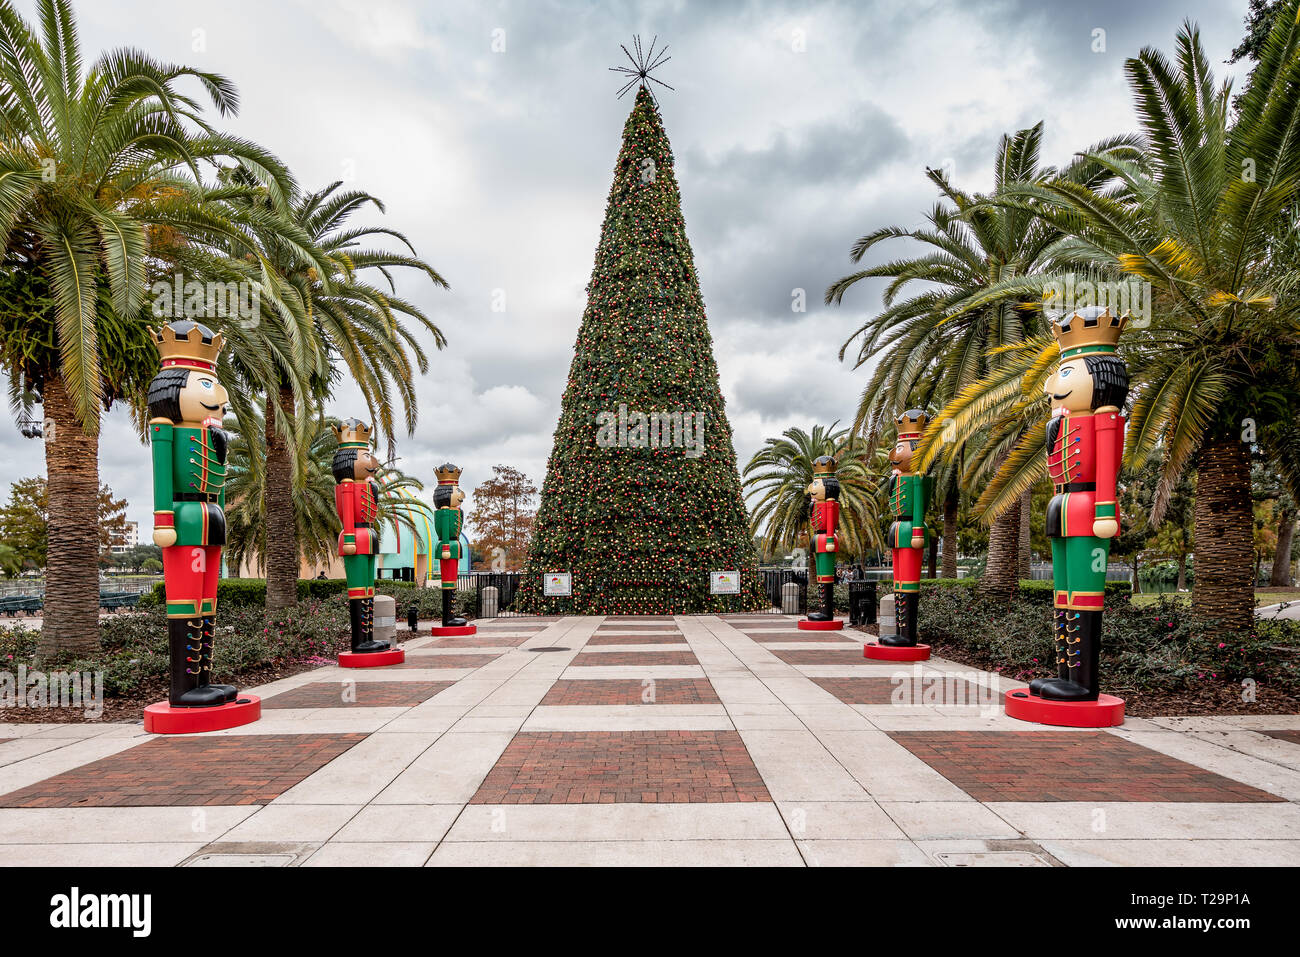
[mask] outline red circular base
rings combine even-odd
[[[828,621],[814,621],[806,619],[800,619],[796,624],[798,629],[803,630],[825,631],[834,630],[842,630],[845,623],[843,619],[835,619]]]
[[[864,657],[868,659],[891,661],[918,661],[929,660],[931,656],[931,649],[929,645],[919,643],[913,646],[889,646],[876,643],[866,643],[864,647]]]
[[[363,653],[341,652],[338,656],[338,666],[344,668],[355,668],[378,667],[405,663],[405,653],[403,649],[398,648],[377,652]]]
[[[1081,728],[1101,728],[1123,725],[1125,705],[1123,699],[1101,693],[1096,701],[1070,702],[1045,699],[1030,693],[1027,688],[1008,691],[1004,699],[1006,714],[1010,717],[1041,724]]]
[[[144,730],[149,733],[166,734],[200,733],[228,729],[257,721],[261,714],[261,699],[256,695],[241,693],[236,700],[219,706],[202,708],[178,708],[165,701],[147,706],[144,710]]]
[[[476,634],[477,629],[475,625],[469,624],[462,626],[434,626],[431,630],[431,634],[436,637],[440,637],[463,636]]]

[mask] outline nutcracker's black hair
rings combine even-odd
[[[449,484],[440,484],[435,487],[433,498],[434,508],[451,507],[452,501],[452,496],[456,486]]]
[[[332,463],[332,470],[333,476],[337,482],[355,478],[355,467],[358,451],[356,447],[341,447],[336,450]]]
[[[1087,354],[1083,356],[1087,370],[1093,381],[1093,409],[1111,406],[1122,409],[1127,399],[1129,390],[1129,376],[1126,363],[1116,355],[1103,353],[1104,354]]]
[[[187,368],[168,367],[160,370],[150,382],[147,397],[149,415],[151,419],[164,418],[173,423],[178,423],[182,421],[179,397],[187,383],[192,370]]]

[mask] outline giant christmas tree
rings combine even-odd
[[[531,547],[516,605],[521,610],[588,614],[701,613],[764,607],[732,441],[691,248],[686,236],[670,145],[655,102],[643,83],[626,122],[588,292],[544,484]],[[542,596],[542,572],[571,572],[572,599],[547,599]],[[717,597],[710,593],[710,571],[739,570],[741,594]]]

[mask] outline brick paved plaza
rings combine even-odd
[[[1198,864],[1246,866],[1300,864],[1300,716],[1134,719],[1108,732],[1052,729],[1023,724],[1000,713],[1001,693],[1018,683],[940,659],[906,666],[864,660],[859,634],[798,632],[784,615],[484,620],[475,636],[410,641],[403,666],[356,671],[325,667],[252,690],[264,696],[264,717],[255,724],[208,736],[147,736],[138,724],[0,725],[0,864],[431,864],[1081,865]]]

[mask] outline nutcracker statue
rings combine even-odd
[[[460,536],[463,525],[463,514],[461,508],[465,496],[458,484],[462,469],[452,464],[445,463],[434,470],[438,483],[434,493],[434,530],[438,540],[434,544],[434,555],[439,561],[441,596],[441,625],[431,629],[434,636],[468,635],[476,633],[476,626],[467,624],[464,618],[453,615],[452,606],[457,585],[461,552]]]
[[[258,720],[261,702],[253,695],[239,696],[235,686],[211,682],[218,581],[226,535],[224,484],[229,436],[221,429],[229,395],[216,376],[217,358],[223,344],[223,337],[200,323],[177,320],[152,333],[161,358],[161,367],[148,389],[149,433],[152,453],[154,500],[153,542],[162,548],[171,678],[168,700],[145,708],[145,730],[158,733],[181,733],[223,729]]]
[[[1112,317],[1107,309],[1089,308],[1052,325],[1060,351],[1058,367],[1045,386],[1052,407],[1046,430],[1047,467],[1055,492],[1047,507],[1046,532],[1051,542],[1054,584],[1053,629],[1058,677],[1034,680],[1027,691],[1010,691],[1006,698],[1008,715],[1047,724],[1100,727],[1123,723],[1123,700],[1099,693],[1099,656],[1107,561],[1111,540],[1120,533],[1116,486],[1123,451],[1125,420],[1121,411],[1129,393],[1126,363],[1117,355],[1117,343],[1128,317]]]
[[[888,533],[889,543],[892,549],[896,630],[894,634],[882,634],[877,643],[869,643],[864,650],[865,657],[892,660],[924,660],[930,657],[930,646],[918,643],[918,621],[922,562],[930,539],[925,516],[932,493],[933,477],[913,471],[912,459],[928,423],[928,415],[922,409],[910,409],[897,418],[897,440],[888,457],[895,467],[889,479],[890,507],[894,520]]]
[[[335,428],[338,444],[332,463],[332,472],[336,482],[335,495],[336,510],[342,526],[338,541],[338,552],[342,559],[346,576],[351,631],[350,652],[340,655],[340,667],[364,667],[400,663],[405,657],[401,649],[390,652],[389,642],[374,639],[374,606],[376,563],[379,543],[376,522],[381,487],[375,477],[380,465],[370,446],[371,429],[358,419],[347,419]]]
[[[813,479],[806,490],[810,498],[810,545],[814,554],[813,577],[819,589],[822,610],[809,612],[806,618],[797,622],[797,627],[806,630],[842,630],[844,621],[834,617],[834,599],[835,571],[840,485],[835,475],[836,461],[831,455],[819,456],[813,463]]]

